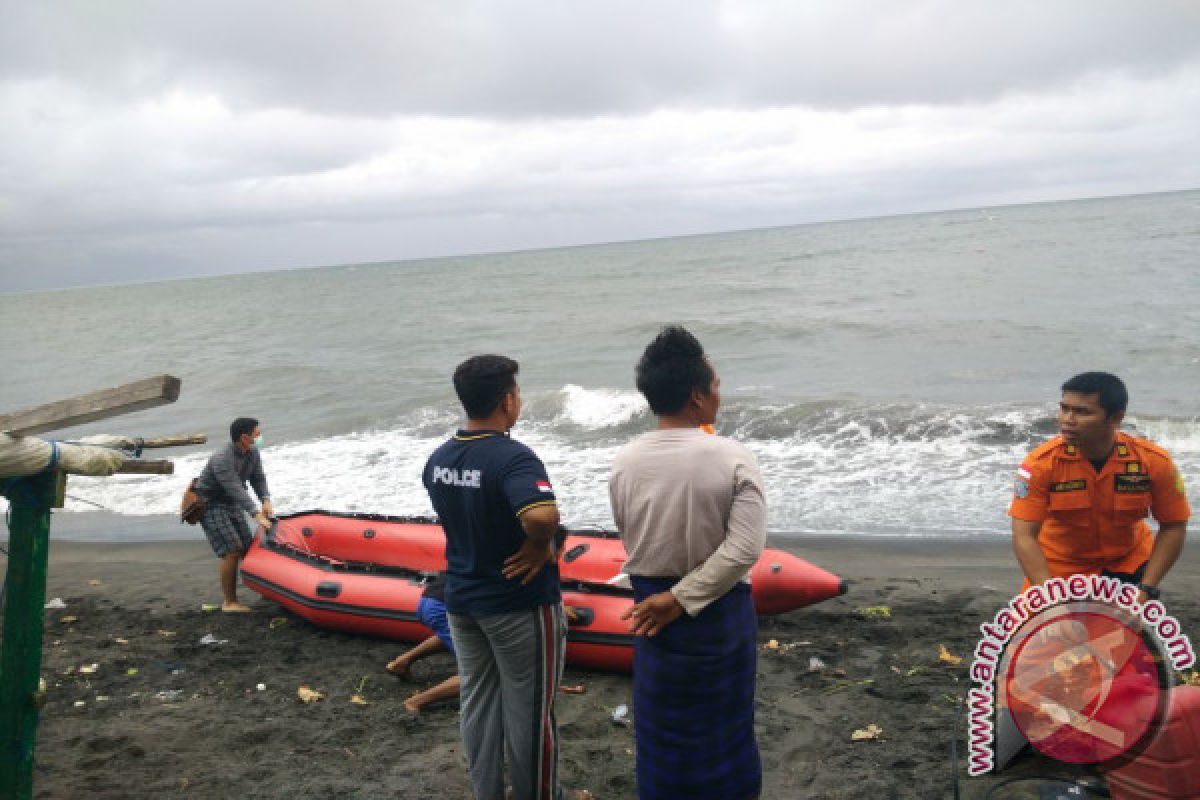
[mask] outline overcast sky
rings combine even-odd
[[[522,2],[122,2],[0,2],[0,291],[612,241],[917,211],[1200,187],[1200,1],[1017,0],[701,2],[526,0]]]

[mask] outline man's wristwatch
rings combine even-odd
[[[1138,588],[1145,593],[1148,598],[1152,600],[1156,600],[1160,599],[1161,591],[1159,587],[1139,583]]]

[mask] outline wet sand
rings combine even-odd
[[[52,542],[47,598],[62,597],[66,609],[47,611],[43,671],[49,685],[36,751],[36,798],[467,798],[470,794],[457,729],[457,703],[448,703],[412,718],[402,707],[405,696],[453,674],[453,660],[445,653],[417,664],[411,684],[385,673],[382,666],[407,644],[317,630],[242,587],[254,613],[234,616],[202,610],[202,604],[218,602],[216,563],[203,540],[128,544]],[[949,754],[979,623],[991,619],[1020,583],[1007,541],[815,538],[776,543],[852,581],[847,596],[761,622],[757,722],[765,769],[764,798],[927,798],[952,796]],[[583,695],[559,694],[563,785],[588,789],[600,800],[634,797],[632,732],[609,721],[614,707],[631,701],[629,677],[569,669],[563,683],[585,685]],[[1200,562],[1194,547],[1164,583],[1164,600],[1192,637],[1200,637],[1200,609],[1194,593]],[[1080,775],[1081,771],[1029,756],[1000,777],[968,778],[960,761],[962,798],[982,798],[990,785],[1015,774]],[[850,734],[874,722],[884,731],[878,740],[853,742]],[[301,684],[325,693],[325,700],[307,706],[296,698]],[[964,659],[959,667],[939,663],[938,644]],[[999,796],[1037,797],[1035,786]],[[863,611],[887,605],[890,618]],[[370,705],[349,702],[360,691]],[[809,671],[814,656],[826,666]]]

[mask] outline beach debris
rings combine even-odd
[[[364,675],[360,680],[349,702],[359,706],[365,706],[371,704],[365,698],[362,693],[368,680],[368,676]]]
[[[891,610],[889,606],[884,605],[861,607],[855,610],[864,617],[873,618],[891,618]]]
[[[606,584],[628,590],[632,590],[631,578],[628,574],[622,571],[606,581]]]
[[[585,693],[585,685],[581,683],[580,684],[570,685],[560,685],[559,689],[562,693],[580,695]]]
[[[765,648],[772,650],[778,650],[780,646],[779,642],[775,639],[771,639],[766,643]]]
[[[86,702],[81,700],[77,701],[75,701],[74,706],[76,708],[82,708],[86,706]]]
[[[97,579],[90,579],[87,583],[91,586],[98,587],[102,585],[101,581]]]
[[[122,637],[114,637],[114,642],[119,645],[128,645],[129,641]]]
[[[275,617],[270,620],[269,625],[269,629],[273,630],[279,627],[284,626],[288,624],[288,619],[285,617]]]
[[[763,645],[763,649],[773,651],[782,654],[784,654],[796,648],[811,644],[811,642],[806,641],[787,643],[782,643],[775,639],[771,639]]]
[[[47,680],[43,677],[39,677],[39,687],[38,691],[43,693],[47,691],[48,687]]]
[[[297,696],[303,703],[310,704],[323,700],[326,696],[322,693],[312,689],[306,685],[300,685],[297,691]]]
[[[202,612],[214,612],[218,609],[218,605],[214,603],[202,603],[200,608]]]
[[[157,632],[161,637],[166,638],[173,638],[176,634],[174,631],[162,629],[158,629]]]
[[[59,610],[67,608],[66,604],[61,597],[56,597],[45,603],[44,608],[48,610]]]
[[[226,639],[219,639],[211,633],[208,633],[199,640],[199,644],[212,646],[224,644],[229,641]]]
[[[1191,673],[1183,675],[1182,680],[1185,685],[1200,687],[1200,671],[1193,670]]]
[[[939,643],[938,648],[939,652],[938,656],[939,662],[953,666],[961,665],[963,657],[952,655],[944,645]]]
[[[823,671],[827,666],[819,657],[813,656],[809,658],[808,666],[808,670],[810,673]]]
[[[59,619],[59,622],[63,624],[70,624],[75,622],[79,619],[75,616],[71,615],[65,615]]]
[[[110,700],[109,696],[101,695],[97,695],[94,699],[98,702],[104,702]]]
[[[135,667],[131,667],[126,670],[125,674],[130,677],[134,676],[138,674],[138,668]]]
[[[855,730],[851,735],[851,741],[866,741],[879,739],[883,733],[883,729],[875,723],[870,723],[864,728]]]
[[[158,663],[164,670],[173,675],[177,675],[184,672],[184,667],[180,664],[172,662],[163,661]]]
[[[265,691],[267,687],[265,683],[264,683],[259,682],[256,686],[256,690],[260,692]]]
[[[613,724],[625,727],[630,727],[632,723],[629,717],[629,707],[625,704],[619,704],[613,711],[611,715],[611,720]]]
[[[166,702],[173,702],[182,698],[183,693],[183,689],[172,689],[170,690],[163,690],[156,693],[154,698]]]
[[[79,674],[93,674],[97,672],[99,667],[99,663],[93,663],[86,665],[81,665],[78,669]]]

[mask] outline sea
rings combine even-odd
[[[278,512],[320,509],[402,515],[432,513],[418,475],[427,456],[461,421],[449,377],[457,363],[474,353],[498,352],[518,359],[526,409],[512,436],[530,445],[546,463],[567,525],[611,527],[606,484],[615,450],[655,423],[634,385],[634,365],[646,343],[666,324],[682,324],[698,335],[723,381],[718,430],[756,453],[767,485],[770,531],[776,536],[1004,537],[1014,472],[1024,453],[1053,434],[1060,383],[1081,370],[1106,370],[1124,377],[1131,394],[1127,428],[1170,449],[1195,501],[1200,500],[1200,191],[951,211],[535,251],[299,269],[128,285],[0,295],[0,410],[14,410],[167,372],[182,379],[181,399],[170,405],[52,434],[63,441],[93,431],[147,436],[205,432],[208,445],[152,453],[175,460],[174,476],[72,477],[52,530],[63,536],[140,540],[199,537],[171,519],[186,483],[225,440],[234,416],[256,416],[264,432],[263,460]]]

